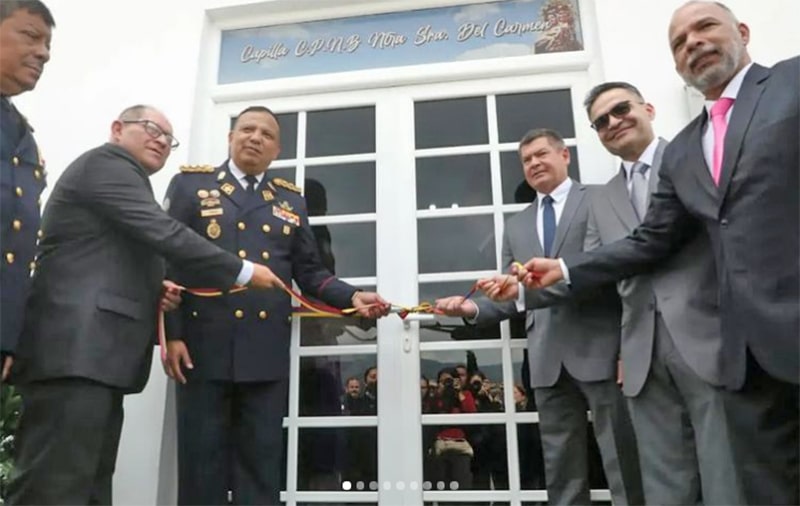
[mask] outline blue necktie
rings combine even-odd
[[[554,199],[548,195],[542,199],[543,213],[543,241],[544,255],[548,258],[550,255],[556,231],[556,223],[555,212],[553,206]]]
[[[258,182],[256,175],[246,175],[244,178],[248,185],[246,189],[249,195],[254,195]]]

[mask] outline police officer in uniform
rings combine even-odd
[[[25,306],[30,286],[30,274],[33,264],[40,221],[40,195],[45,187],[45,169],[30,125],[11,102],[11,97],[32,90],[36,85],[50,54],[49,50],[54,19],[46,6],[38,0],[4,0],[0,5],[0,248],[2,255],[0,262],[0,350],[2,354],[2,380],[6,379],[11,367],[23,320]]]
[[[290,295],[277,289],[267,292],[245,291],[210,297],[185,295],[180,309],[168,315],[167,328],[168,348],[167,373],[178,381],[177,398],[179,465],[179,504],[228,504],[230,490],[233,504],[278,504],[282,459],[282,418],[286,415],[292,311]],[[289,287],[293,278],[305,294],[339,308],[356,307],[361,316],[375,318],[388,314],[389,305],[376,293],[361,291],[337,279],[323,266],[308,218],[305,201],[297,186],[280,178],[270,179],[265,172],[280,151],[277,117],[266,107],[254,106],[242,110],[229,134],[230,159],[220,166],[186,166],[171,181],[164,204],[168,212],[219,246],[246,259],[266,264]],[[190,273],[182,273],[180,265],[172,265],[170,275],[183,286],[198,287]]]

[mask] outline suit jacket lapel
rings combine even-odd
[[[627,188],[624,169],[608,182],[608,195],[612,207],[622,222],[630,232],[638,226],[639,222],[630,199],[630,194]]]
[[[519,220],[519,222],[525,226],[532,224],[532,229],[523,230],[519,236],[522,243],[523,251],[531,251],[535,257],[544,257],[543,247],[538,232],[538,224],[539,200],[537,197],[529,207],[522,211],[522,213],[530,213],[531,217]],[[524,261],[520,259],[515,260]]]
[[[705,126],[708,124],[708,116],[705,111],[695,120],[693,131],[686,138],[688,139],[685,156],[683,162],[688,170],[695,176],[702,192],[708,199],[716,205],[719,197],[718,189],[714,183],[709,167],[705,160],[705,156],[702,147],[702,139]]]
[[[720,177],[719,192],[720,197],[719,202],[723,201],[732,177],[733,172],[740,154],[744,136],[753,117],[753,113],[764,90],[763,82],[770,76],[770,70],[755,63],[745,76],[733,107],[724,142],[724,151]]]
[[[224,171],[220,172],[221,176],[218,176],[217,182],[219,186],[219,190],[222,196],[226,197],[235,204],[238,208],[243,208],[247,205],[248,197],[244,190],[234,176],[230,172],[226,163],[224,167]]]
[[[649,182],[649,189],[651,194],[656,191],[658,184],[661,163],[665,149],[668,143],[664,138],[660,138],[654,155]]]
[[[552,257],[557,257],[559,251],[565,239],[566,235],[576,211],[585,195],[585,187],[574,181],[568,194],[556,231],[551,254]]]

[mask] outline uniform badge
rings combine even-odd
[[[214,198],[218,198],[220,197],[220,193],[219,190],[215,189],[213,189],[209,191],[209,195]]]
[[[221,171],[217,177],[217,181],[220,181],[224,179],[226,175],[225,171]]]
[[[209,193],[208,191],[204,189],[201,189],[197,191],[197,196],[201,199],[205,199],[209,197]]]
[[[274,199],[274,195],[271,191],[267,190],[263,190],[262,193],[263,199],[266,201],[270,201]]]
[[[202,209],[200,215],[201,213],[201,217],[219,216],[224,214],[224,212],[222,208],[213,208],[211,209]]]
[[[278,218],[284,221],[296,226],[300,226],[300,220],[299,215],[287,210],[277,206],[273,206],[273,215]]]
[[[235,190],[235,187],[230,183],[224,183],[220,188],[223,192],[230,196]]]
[[[291,227],[288,225],[284,225],[282,230],[284,235],[289,235],[291,232]]]
[[[293,207],[287,202],[286,201],[282,201],[279,205],[280,205],[280,208],[290,212],[293,211]]]
[[[211,197],[207,197],[209,198],[203,198],[200,203],[201,207],[213,207],[220,206],[221,204],[220,200],[217,198]]]
[[[216,239],[220,237],[221,233],[221,226],[217,223],[216,219],[212,219],[207,227],[206,232],[208,237],[212,239]]]

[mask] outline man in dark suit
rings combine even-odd
[[[566,277],[577,290],[644,271],[672,256],[683,244],[700,233],[709,236],[719,282],[718,296],[706,302],[719,305],[722,341],[722,378],[729,391],[724,396],[725,409],[730,421],[734,461],[748,504],[799,504],[800,426],[800,339],[800,209],[799,196],[800,57],[795,57],[768,68],[751,63],[746,47],[750,34],[747,26],[739,22],[725,5],[709,2],[689,2],[674,12],[669,29],[670,45],[679,74],[707,97],[706,109],[675,137],[664,153],[660,182],[643,223],[632,235],[589,254],[565,256],[563,260],[532,259],[519,274],[528,286],[543,286]]]
[[[50,56],[51,31],[55,24],[49,9],[39,0],[4,0],[0,5],[0,104],[0,199],[2,222],[0,226],[0,250],[2,254],[0,261],[0,354],[2,358],[2,380],[6,380],[13,362],[13,356],[21,329],[30,285],[30,272],[35,253],[37,234],[40,223],[40,195],[46,185],[44,164],[33,136],[33,129],[10,101],[12,97],[34,89]]]
[[[126,109],[112,124],[110,142],[83,154],[67,168],[55,186],[43,215],[42,237],[35,266],[30,297],[12,375],[23,396],[23,411],[18,432],[18,459],[9,492],[10,504],[110,504],[112,479],[123,416],[123,395],[142,391],[148,378],[155,335],[160,293],[165,272],[164,257],[193,272],[198,283],[223,289],[248,282],[255,288],[281,287],[281,282],[268,267],[247,262],[217,247],[166,214],[154,199],[148,177],[162,168],[172,148],[178,147],[169,122],[163,114],[148,106],[136,106]]]
[[[608,285],[590,297],[565,299],[567,290],[525,294],[524,302],[499,304],[483,299],[464,301],[463,296],[437,300],[437,308],[450,315],[472,318],[479,324],[507,318],[525,309],[530,309],[528,327],[528,355],[530,367],[530,379],[538,411],[549,504],[590,504],[587,410],[591,410],[595,435],[614,504],[642,504],[644,500],[634,433],[623,397],[615,381],[619,346],[620,303],[613,285]],[[507,221],[503,236],[502,262],[506,270],[515,261],[535,255],[555,256],[583,250],[590,202],[590,189],[568,178],[569,151],[559,133],[547,129],[537,129],[526,134],[521,141],[519,151],[526,179],[538,196],[531,205]],[[553,301],[562,301],[562,306],[544,307]]]
[[[280,291],[235,293],[221,298],[186,297],[179,310],[168,317],[169,375],[178,379],[177,400],[179,464],[179,504],[227,504],[230,490],[235,505],[278,504],[281,487],[282,425],[288,392],[292,311],[290,295]],[[294,279],[305,294],[339,308],[356,307],[361,316],[373,318],[387,314],[389,305],[375,293],[362,291],[337,279],[322,263],[309,221],[306,203],[298,187],[282,178],[267,178],[267,169],[280,151],[280,129],[276,116],[266,107],[252,106],[240,112],[229,134],[229,159],[219,167],[205,166],[186,168],[172,179],[165,202],[170,214],[227,251],[236,252],[239,257],[265,262],[288,287]],[[195,275],[178,262],[170,267],[178,283],[191,284]]]

